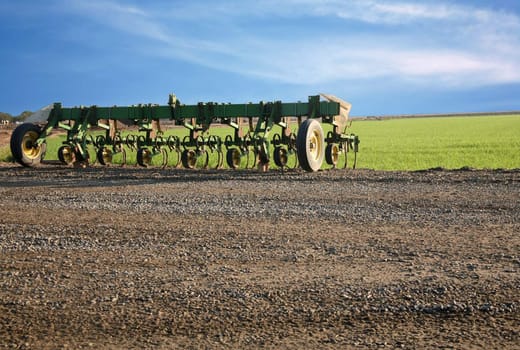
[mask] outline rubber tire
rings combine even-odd
[[[151,153],[149,149],[147,148],[139,148],[137,152],[137,164],[143,167],[148,167],[151,163]],[[150,156],[146,156],[145,153],[148,153],[149,155]]]
[[[231,148],[227,150],[226,155],[226,162],[229,168],[232,169],[236,169],[240,167],[240,152],[241,151],[236,148]],[[237,158],[237,156],[239,161],[237,162],[236,163]]]
[[[288,157],[288,151],[280,146],[276,146],[274,151],[273,158],[276,165],[281,168],[285,167],[287,165]]]
[[[296,141],[297,153],[300,165],[305,171],[312,172],[319,170],[323,163],[325,150],[324,143],[324,134],[320,123],[314,119],[306,119],[299,127]],[[317,157],[313,157],[309,144],[310,137],[317,133],[320,144]]]
[[[182,152],[181,156],[181,160],[182,164],[185,169],[194,169],[196,165],[197,158],[196,156],[196,152],[193,150],[187,149]]]
[[[30,132],[35,133],[39,136],[41,133],[41,128],[35,124],[29,123],[25,123],[18,126],[13,132],[11,136],[10,142],[10,146],[11,152],[15,161],[23,166],[28,167],[32,167],[37,166],[40,164],[44,157],[46,149],[46,143],[42,143],[38,148],[38,153],[34,156],[27,155],[23,150],[23,144],[25,135]]]
[[[334,144],[328,144],[325,151],[325,160],[327,164],[335,166],[337,165],[339,158],[339,156],[335,159],[334,158],[334,152],[336,151],[338,155],[339,155],[339,149],[338,145]],[[336,150],[333,149],[336,148]]]

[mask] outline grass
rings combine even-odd
[[[358,134],[361,140],[358,167],[382,170],[419,170],[440,167],[448,169],[457,169],[465,167],[481,169],[505,169],[520,168],[520,115],[503,115],[497,116],[462,117],[442,117],[354,121],[352,125],[352,132]]]
[[[13,160],[10,150],[9,146],[8,145],[6,146],[0,146],[0,161],[3,162],[12,162]]]
[[[374,120],[354,120],[350,131],[360,136],[361,142],[358,157],[358,167],[380,170],[418,170],[441,167],[448,169],[457,169],[465,167],[480,169],[507,169],[520,168],[520,115],[500,116],[410,118]],[[57,151],[65,136],[51,136],[48,141],[46,160],[57,160]],[[13,161],[8,146],[0,147],[0,161]],[[228,127],[214,127],[211,132],[224,138],[232,129]],[[182,128],[176,128],[168,131],[166,135],[174,134],[183,137],[187,132]],[[128,152],[127,164],[136,164],[135,152]],[[154,157],[154,165],[161,165],[162,157]],[[210,163],[217,163],[216,153],[210,155]],[[121,155],[114,155],[114,162],[121,162]],[[91,157],[95,157],[95,150],[91,147],[90,152]],[[169,156],[169,166],[174,163],[173,156]],[[272,132],[280,132],[276,129]]]

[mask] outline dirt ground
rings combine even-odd
[[[12,132],[11,128],[1,127],[0,128],[0,147],[4,146],[9,144],[9,140]]]
[[[432,171],[408,173],[368,171],[288,172],[162,170],[114,167],[78,169],[49,165],[30,170],[11,164],[1,164],[0,175],[0,347],[8,349],[99,348],[116,349],[139,348],[163,349],[176,348],[274,348],[278,349],[357,348],[520,349],[520,171]]]

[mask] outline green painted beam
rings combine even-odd
[[[248,118],[271,117],[273,109],[275,109],[274,117],[307,116],[317,118],[338,115],[340,110],[340,103],[323,101],[315,104],[317,96],[312,96],[313,102],[280,103],[282,102],[266,103],[230,104],[200,103],[196,105],[184,105],[177,103],[172,106],[146,105],[103,107],[98,106],[65,108],[56,103],[59,108],[55,108],[53,118],[55,123],[68,120],[83,122],[87,115],[89,122],[105,119],[143,121],[158,119],[168,119],[175,120],[181,123],[186,119],[196,118],[198,123],[209,123],[215,119],[244,117]],[[310,110],[315,115],[309,116]]]

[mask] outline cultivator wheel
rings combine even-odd
[[[282,169],[285,168],[288,162],[288,150],[280,146],[279,146],[275,148],[273,156],[275,164]]]
[[[46,149],[46,142],[40,143],[37,142],[42,131],[37,125],[29,123],[25,123],[20,125],[13,131],[10,142],[10,147],[14,160],[20,164],[27,167],[35,166],[39,165],[44,157]]]
[[[319,122],[313,119],[307,119],[302,123],[298,132],[296,143],[298,152],[298,159],[302,168],[307,171],[316,171],[320,169],[322,165],[324,157],[324,135],[323,130]]]
[[[74,160],[74,153],[71,147],[67,145],[63,145],[65,146],[61,146],[58,150],[58,158],[62,164],[69,165],[73,164]]]
[[[139,148],[137,151],[137,164],[143,167],[147,167],[151,165],[152,159],[152,152],[147,148]]]
[[[338,163],[340,156],[341,153],[340,148],[338,144],[328,144],[325,150],[325,159],[327,164],[331,165],[334,169]]]
[[[103,147],[97,151],[97,158],[98,162],[102,165],[108,165],[112,163],[113,155],[113,153],[111,149],[107,147]]]
[[[182,152],[181,156],[181,160],[182,164],[185,169],[195,169],[197,162],[197,154],[195,150],[187,149]]]
[[[226,161],[229,168],[234,169],[238,169],[240,166],[241,162],[241,158],[242,158],[240,150],[236,148],[232,148],[227,150],[226,157]]]

